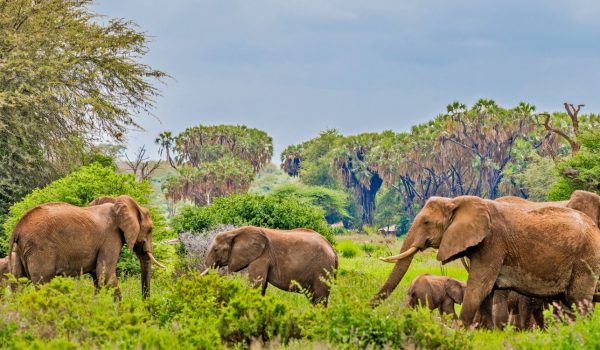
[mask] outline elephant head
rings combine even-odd
[[[227,266],[230,272],[236,272],[246,267],[253,261],[263,254],[269,243],[267,236],[259,228],[248,226],[229,231],[221,232],[215,236],[208,250],[205,262],[204,264],[206,268],[201,274],[206,274],[211,267],[220,267]]]
[[[392,262],[396,264],[386,282],[373,299],[374,304],[388,297],[405,275],[415,253],[430,248],[438,249],[437,259],[443,263],[445,263],[465,255],[466,250],[481,243],[489,234],[491,225],[489,211],[485,201],[478,197],[472,196],[462,196],[453,199],[438,197],[431,197],[416,217],[407,234],[401,249],[401,254],[381,259],[387,262]]]
[[[600,227],[600,196],[595,193],[581,190],[577,190],[572,193],[569,201],[566,206],[573,209],[580,211],[592,218],[592,219],[597,226]]]
[[[164,268],[164,266],[157,261],[152,254],[152,234],[153,224],[149,210],[138,205],[134,199],[127,195],[123,195],[115,198],[109,197],[100,197],[91,202],[90,206],[108,203],[112,203],[114,212],[116,217],[116,223],[123,235],[124,240],[131,251],[135,253],[140,262],[141,270],[142,293],[144,297],[148,296],[150,292],[151,268],[151,263],[155,263],[159,267]]]
[[[444,288],[447,296],[451,299],[457,304],[462,304],[466,287],[466,283],[450,278],[444,283]]]

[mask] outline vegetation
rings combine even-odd
[[[292,197],[306,202],[322,209],[325,211],[325,218],[330,224],[349,219],[350,215],[348,211],[348,199],[346,193],[342,191],[319,186],[310,186],[298,183],[282,185],[274,188],[269,194],[276,197]]]
[[[127,129],[139,127],[131,113],[150,112],[154,98],[159,92],[151,83],[165,77],[164,73],[139,62],[147,51],[146,35],[140,32],[132,22],[121,19],[102,19],[90,10],[91,0],[59,0],[39,1],[15,0],[1,2],[0,7],[0,131],[0,215],[5,214],[8,207],[30,191],[64,175],[82,164],[83,153],[91,153],[91,141],[98,140],[98,135],[103,135],[118,141],[122,140]]]
[[[578,139],[582,146],[578,153],[567,159],[559,163],[557,167],[560,174],[560,178],[549,191],[549,198],[552,200],[558,200],[567,199],[574,190],[585,190],[598,193],[600,194],[600,131],[596,129],[582,133]]]
[[[560,162],[569,155],[573,139],[579,145],[587,136],[589,130],[598,130],[599,115],[579,115],[579,108],[565,103],[566,112],[534,114],[534,107],[524,102],[513,108],[503,108],[491,100],[481,99],[470,108],[458,102],[449,105],[446,112],[428,122],[412,127],[411,132],[397,133],[386,131],[378,134],[368,133],[345,137],[334,130],[327,130],[315,138],[299,145],[289,146],[282,154],[282,167],[289,175],[298,176],[302,183],[315,184],[338,189],[346,188],[353,196],[348,211],[354,220],[347,220],[358,227],[375,224],[382,227],[396,223],[404,233],[418,211],[430,196],[477,195],[488,199],[506,195],[515,195],[532,199],[543,198],[558,179],[552,176],[553,161]],[[561,184],[565,189],[582,188],[593,189],[593,180],[585,187],[579,178],[580,185],[566,188],[566,183]],[[540,173],[550,170],[546,177]]]
[[[234,193],[242,193],[248,190],[254,177],[270,160],[273,151],[271,139],[265,132],[244,126],[233,126],[219,125],[217,126],[200,126],[189,128],[174,138],[170,132],[161,133],[156,141],[166,152],[168,162],[177,169],[177,173],[167,179],[163,186],[166,198],[175,202],[186,199],[192,201],[196,205],[210,205],[214,198],[221,197]]]
[[[426,309],[413,310],[406,307],[405,295],[409,282],[418,275],[425,273],[444,274],[464,281],[467,273],[456,261],[441,268],[434,254],[423,253],[416,256],[410,270],[395,292],[379,308],[371,309],[368,302],[393,267],[362,251],[353,258],[341,257],[337,280],[333,284],[328,308],[313,307],[304,295],[284,292],[272,287],[268,287],[266,297],[261,297],[259,290],[251,289],[243,276],[219,276],[215,273],[200,277],[196,274],[173,276],[154,270],[152,296],[144,302],[139,292],[139,280],[135,277],[122,277],[120,283],[123,300],[116,304],[109,289],[95,294],[90,278],[58,278],[38,288],[25,283],[15,293],[4,287],[0,299],[0,314],[7,315],[0,319],[0,341],[4,347],[101,348],[248,348],[251,344],[296,349],[322,347],[349,348],[426,348],[459,349],[519,348],[527,349],[548,348],[570,349],[578,347],[593,348],[598,346],[600,311],[567,324],[560,323],[547,312],[548,330],[531,332],[470,330],[452,327],[452,321]],[[378,237],[367,243],[384,250],[398,251],[400,241],[388,245]],[[364,240],[365,235],[343,239]]]
[[[172,219],[171,224],[174,230],[178,233],[190,231],[198,233],[219,224],[230,224],[236,226],[250,225],[281,229],[307,228],[312,229],[326,237],[329,241],[333,241],[332,235],[325,219],[323,210],[290,197],[280,197],[251,194],[242,194],[216,199],[210,206],[198,207],[185,207]]]

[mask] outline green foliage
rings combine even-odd
[[[340,254],[341,252],[342,257],[348,258],[352,258],[358,255],[360,251],[360,246],[352,241],[350,240],[342,240],[336,243],[336,249]]]
[[[346,193],[340,190],[336,190],[318,186],[310,186],[297,183],[279,186],[274,189],[268,194],[278,197],[290,197],[299,199],[318,207],[322,208],[325,212],[325,218],[328,223],[334,223],[349,218],[349,214],[347,210],[348,204],[348,197]]]
[[[292,183],[296,183],[297,180],[287,175],[280,169],[274,164],[270,163],[265,166],[257,175],[253,181],[248,192],[262,194],[266,194],[274,188],[278,186]]]
[[[282,197],[266,196],[248,193],[233,195],[217,199],[209,206],[195,208],[191,207],[182,209],[172,220],[172,226],[177,233],[188,231],[200,232],[216,224],[231,224],[237,226],[250,225],[282,229],[307,228],[312,229],[326,237],[329,241],[333,241],[333,237],[325,219],[323,210],[290,197]]]
[[[147,52],[145,34],[137,30],[135,24],[124,19],[102,18],[90,10],[91,0],[70,1],[58,0],[39,1],[11,0],[0,4],[0,57],[2,73],[0,77],[0,214],[5,214],[7,208],[34,188],[42,186],[62,176],[88,161],[101,161],[104,165],[110,161],[101,154],[89,157],[81,153],[100,134],[120,141],[127,130],[138,126],[131,113],[151,111],[157,91],[152,84],[155,79],[160,80],[165,74],[139,62]]]
[[[574,155],[570,158],[558,164],[557,168],[561,176],[557,183],[550,189],[549,198],[552,200],[557,200],[568,199],[571,193],[575,190],[583,190],[600,193],[600,130],[590,130],[580,135],[578,139],[582,146],[579,152]]]
[[[146,181],[138,182],[132,174],[124,174],[116,173],[113,167],[104,167],[97,163],[89,165],[82,167],[76,171],[60,179],[55,181],[43,188],[35,190],[10,208],[10,213],[3,225],[5,235],[1,240],[2,255],[6,254],[6,243],[11,232],[18,221],[26,211],[40,204],[50,202],[65,202],[79,206],[85,206],[96,197],[103,196],[115,196],[126,194],[136,199],[140,204],[144,205],[148,203],[148,199],[152,191],[150,184]],[[157,240],[166,238],[170,235],[164,217],[154,208],[150,208],[154,224],[153,237]]]
[[[527,168],[521,176],[519,176],[526,190],[530,200],[543,202],[548,200],[548,193],[558,180],[558,176],[555,168],[555,164],[553,160],[549,158],[543,158],[537,157],[537,159],[531,161]]]

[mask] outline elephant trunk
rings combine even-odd
[[[152,267],[152,261],[150,257],[148,252],[140,252],[136,251],[136,254],[140,262],[141,270],[141,284],[142,296],[145,300],[150,294],[150,287]]]
[[[415,252],[418,250],[414,248],[412,236],[409,231],[409,233],[402,246],[401,255],[404,253],[409,253],[402,258],[396,261],[394,268],[385,283],[373,298],[371,301],[371,306],[377,306],[380,302],[384,300],[392,293],[404,276],[410,266]]]

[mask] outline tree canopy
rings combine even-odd
[[[540,164],[547,170],[548,164],[537,159],[561,157],[569,153],[570,139],[585,140],[577,135],[597,127],[598,115],[577,114],[578,128],[573,128],[573,113],[560,112],[547,114],[554,129],[561,128],[569,139],[557,136],[558,134],[547,129],[544,114],[534,114],[535,109],[532,105],[521,103],[512,108],[501,107],[491,100],[481,99],[470,107],[458,102],[450,104],[445,112],[428,122],[413,126],[409,132],[367,133],[344,137],[334,130],[327,130],[315,138],[298,145],[290,146],[282,152],[282,168],[290,175],[299,176],[301,183],[322,185],[332,188],[345,188],[349,191],[358,210],[357,214],[360,224],[371,224],[375,221],[383,224],[393,220],[404,227],[430,196],[476,195],[487,198],[496,198],[503,195],[530,196],[529,189],[541,168],[526,172],[531,164]],[[531,189],[532,195],[538,199],[552,185],[549,175],[544,183]],[[385,195],[377,196],[379,189],[384,189]],[[379,201],[386,207],[378,211]],[[590,146],[584,148],[589,153]],[[393,205],[397,208],[386,208]]]
[[[128,128],[140,128],[133,115],[151,112],[158,91],[152,82],[165,77],[164,73],[139,61],[147,52],[147,36],[138,30],[134,23],[121,19],[107,19],[90,11],[91,0],[12,0],[0,2],[0,180],[0,208],[0,214],[9,205],[29,191],[65,174],[80,164],[72,155],[93,140],[106,136],[120,142]]]

